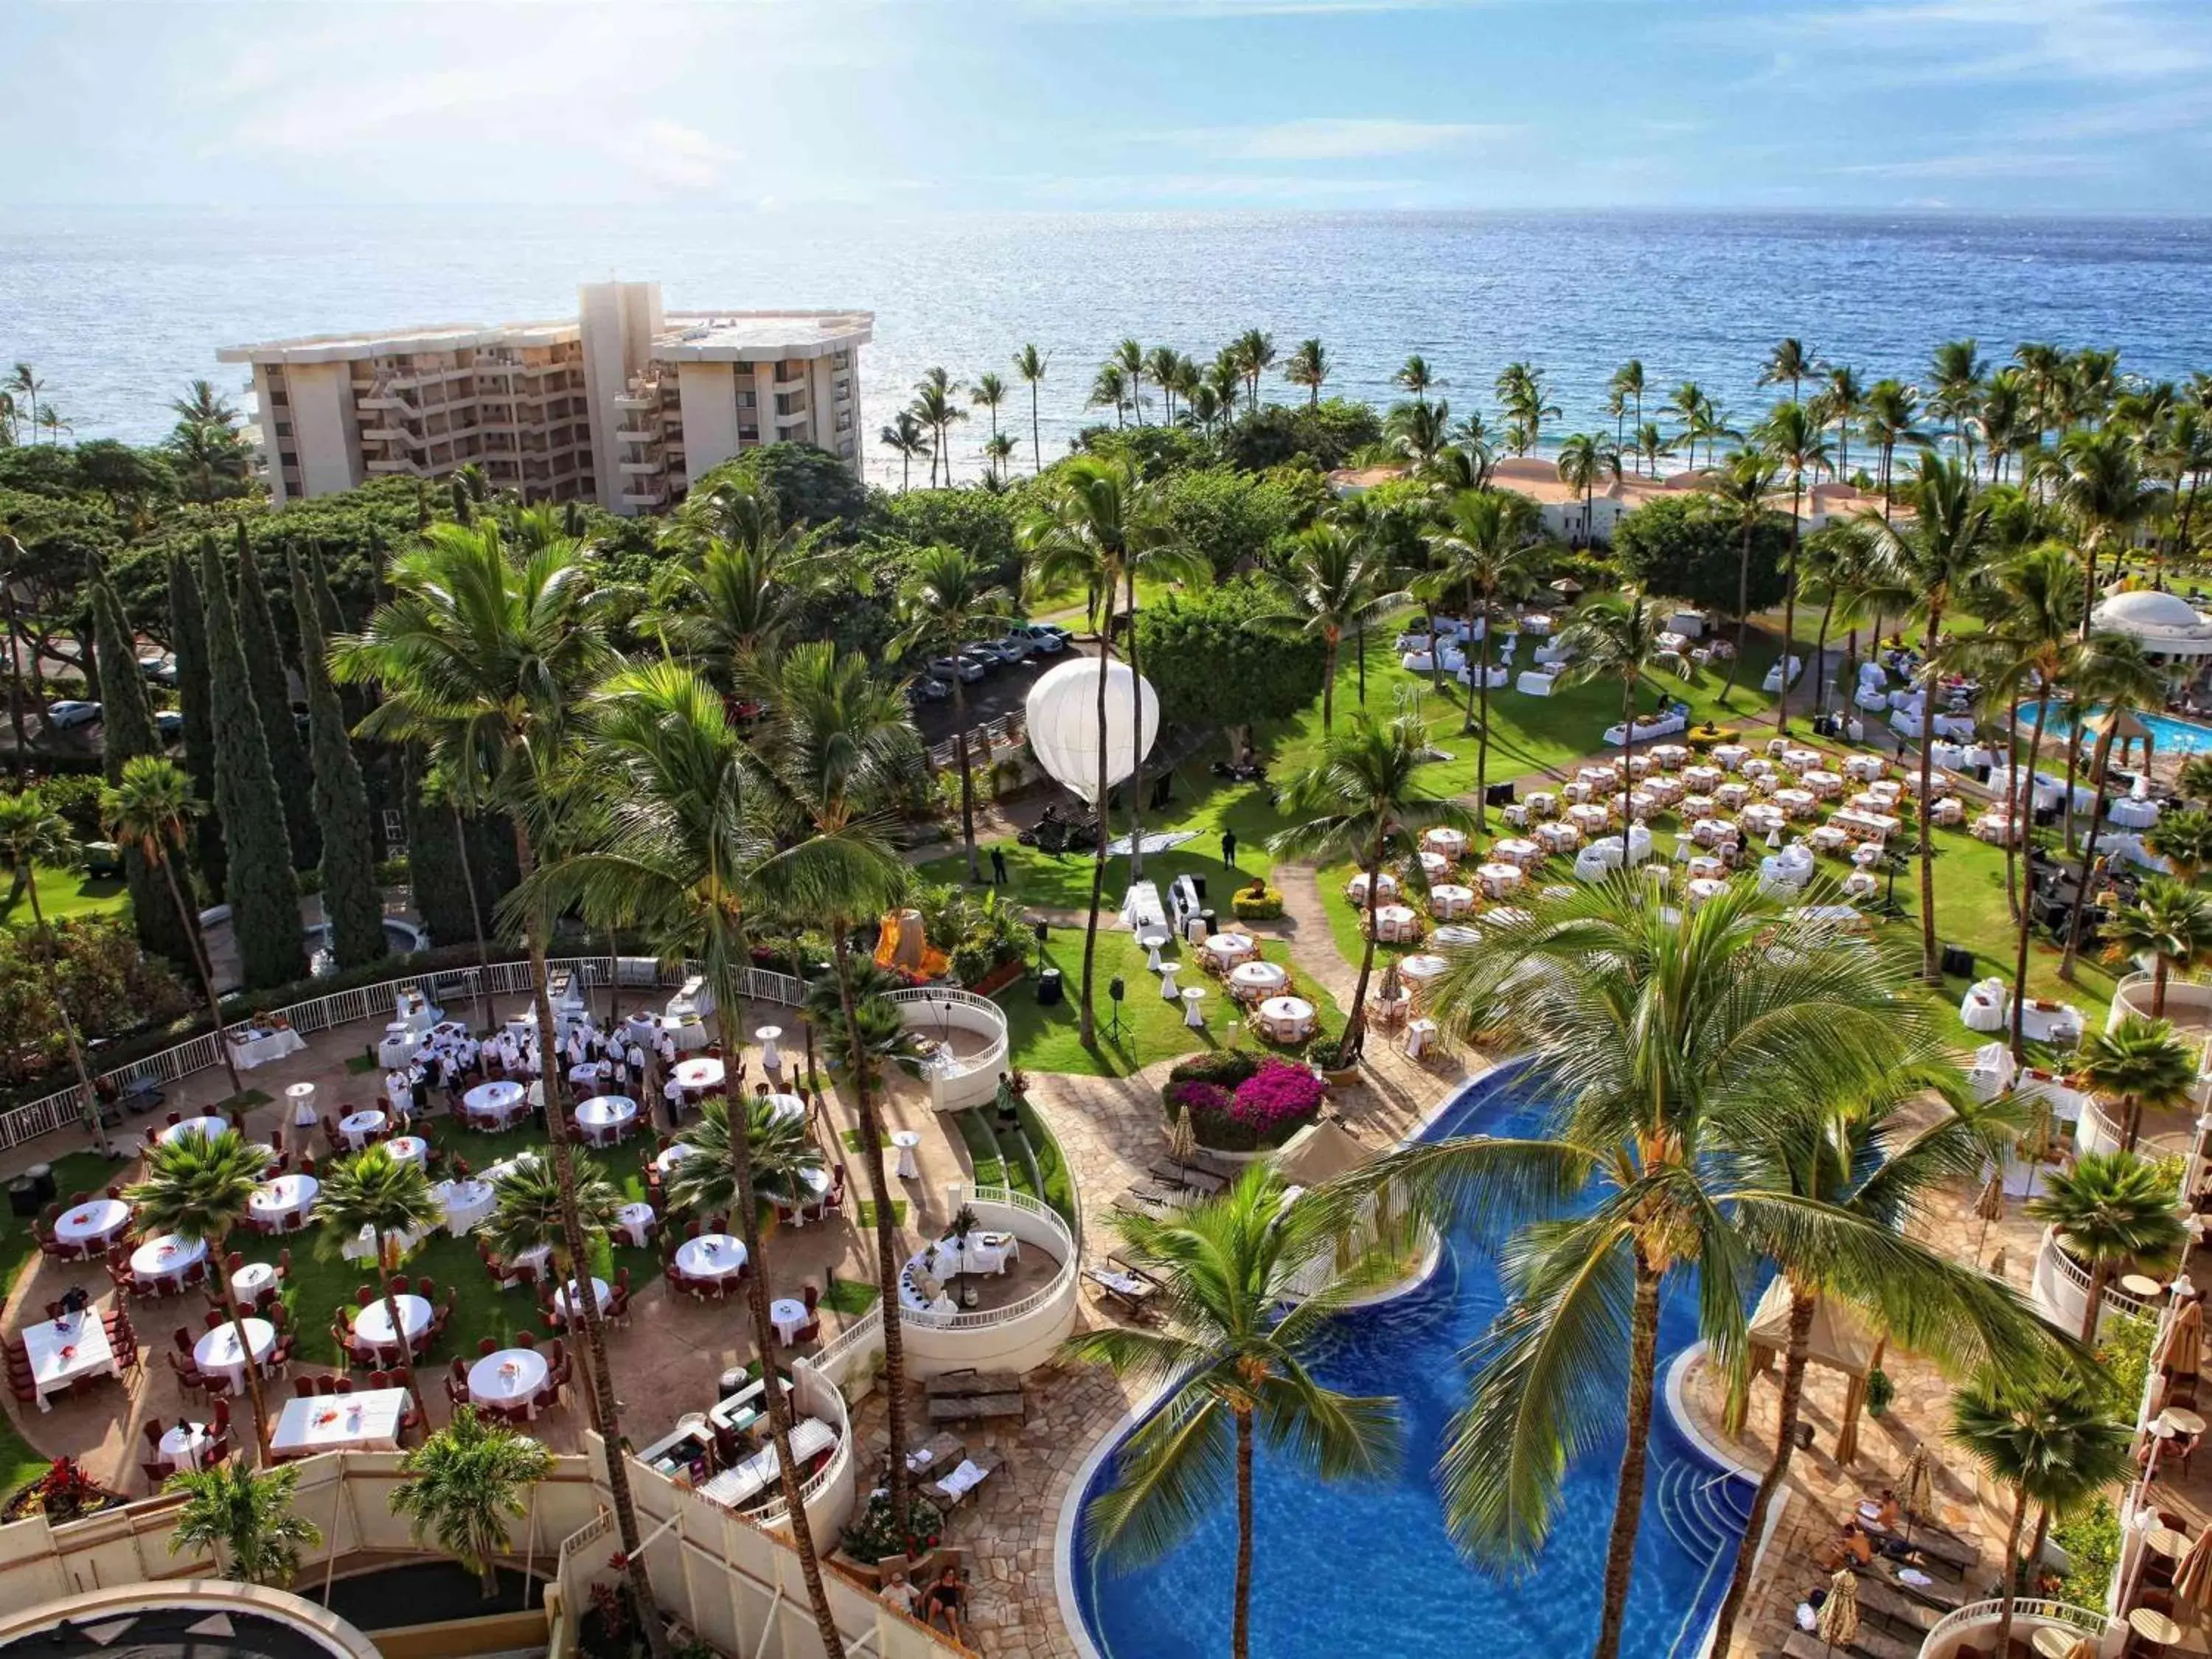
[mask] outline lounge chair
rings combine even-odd
[[[958,1437],[947,1431],[940,1431],[921,1446],[910,1448],[907,1453],[910,1473],[917,1475],[940,1474],[956,1467],[966,1455],[966,1445]],[[913,1460],[925,1452],[929,1455],[918,1465]]]
[[[1002,1455],[988,1450],[975,1459],[965,1459],[938,1480],[923,1483],[922,1492],[946,1510],[956,1508],[966,1502],[988,1479],[1005,1467]]]
[[[1158,1291],[1157,1284],[1124,1270],[1085,1267],[1083,1276],[1097,1286],[1102,1298],[1132,1316],[1140,1313]]]
[[[1858,1601],[1863,1613],[1880,1619],[1917,1644],[1944,1615],[1936,1610],[1908,1596],[1875,1573],[1856,1572]]]

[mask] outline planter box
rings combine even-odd
[[[1027,963],[1016,960],[1002,965],[988,975],[976,986],[967,988],[977,994],[988,997],[995,995],[1000,991],[1021,980],[1028,971]]]

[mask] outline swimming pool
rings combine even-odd
[[[2212,726],[2160,713],[2137,712],[2135,716],[2151,733],[2156,754],[2183,755],[2212,751]],[[2070,703],[2055,702],[2050,705],[2045,724],[2045,738],[2046,745],[2054,736],[2063,741],[2072,728]],[[2033,708],[2024,708],[2019,728],[2023,734],[2033,731]]]
[[[1338,1659],[1340,1655],[1458,1656],[1477,1644],[1492,1654],[1563,1656],[1589,1650],[1597,1627],[1602,1565],[1618,1471],[1620,1440],[1593,1449],[1569,1470],[1549,1541],[1534,1571],[1510,1583],[1490,1577],[1461,1558],[1445,1529],[1433,1466],[1465,1394],[1462,1352],[1497,1314],[1503,1300],[1492,1261],[1469,1237],[1455,1235],[1434,1276],[1415,1292],[1341,1320],[1317,1369],[1324,1382],[1355,1393],[1397,1395],[1407,1452],[1401,1472],[1387,1482],[1325,1484],[1258,1457],[1251,1650],[1272,1659]],[[1654,1414],[1650,1468],[1622,1650],[1634,1659],[1692,1659],[1723,1592],[1753,1494],[1751,1484],[1710,1462],[1675,1427],[1662,1397]],[[1083,1626],[1103,1659],[1216,1659],[1228,1646],[1235,1535],[1233,1505],[1225,1500],[1176,1550],[1153,1565],[1127,1572],[1089,1558],[1085,1525],[1077,1522],[1068,1567]],[[1540,1102],[1521,1078],[1495,1073],[1470,1085],[1424,1133],[1427,1139],[1468,1132],[1526,1133],[1540,1120]],[[1659,1367],[1662,1382],[1674,1357],[1696,1340],[1694,1285],[1673,1284],[1662,1306]],[[1111,1477],[1110,1455],[1094,1471],[1083,1496],[1086,1503]]]

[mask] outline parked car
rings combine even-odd
[[[1007,634],[991,642],[991,648],[996,652],[1003,661],[1012,665],[1025,661],[1035,649],[1033,641],[1024,634],[1010,630]]]
[[[1068,631],[1055,624],[1042,623],[1020,623],[1009,630],[1009,638],[1018,635],[1028,638],[1034,650],[1047,654],[1055,654],[1065,649],[1073,637]]]
[[[988,670],[994,671],[1006,660],[1000,653],[994,641],[971,641],[963,644],[960,654],[966,657],[973,657],[985,664]]]
[[[912,693],[918,701],[939,702],[949,699],[951,694],[951,686],[949,681],[933,673],[918,678],[912,683]]]
[[[963,683],[972,684],[981,679],[994,665],[988,665],[969,653],[963,652],[958,657],[936,659],[930,665],[932,672],[940,678],[957,677]]]
[[[172,743],[180,740],[184,734],[184,717],[179,710],[161,710],[155,713],[154,720],[158,736],[165,742]]]
[[[137,660],[142,675],[149,681],[165,686],[175,686],[177,677],[175,659],[173,654],[155,652],[140,656]]]
[[[78,700],[62,700],[50,704],[46,712],[47,725],[54,729],[64,730],[98,722],[101,717],[101,706],[99,702]]]

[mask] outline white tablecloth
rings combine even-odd
[[[709,1056],[679,1062],[674,1069],[673,1076],[678,1084],[687,1091],[709,1091],[724,1087],[726,1070],[722,1060]]]
[[[194,1358],[203,1373],[225,1376],[233,1395],[244,1389],[246,1362],[239,1346],[237,1329],[228,1321],[216,1329],[204,1332],[194,1345]],[[269,1322],[254,1317],[242,1321],[255,1365],[264,1363],[274,1346],[275,1329]]]
[[[2153,800],[2123,798],[2113,803],[2107,815],[2112,823],[2128,829],[2146,829],[2156,823],[2160,813],[2160,803]]]
[[[432,1186],[432,1194],[444,1207],[447,1231],[457,1237],[471,1231],[490,1215],[495,1203],[495,1191],[490,1182],[473,1179],[442,1182]]]
[[[798,1298],[776,1298],[771,1303],[769,1312],[780,1341],[787,1346],[798,1340],[798,1334],[810,1321],[811,1316],[804,1303]]]
[[[47,1395],[82,1376],[117,1374],[117,1364],[102,1321],[97,1313],[89,1310],[63,1321],[42,1322],[27,1327],[21,1334],[32,1369],[40,1412],[51,1411]]]
[[[676,1250],[676,1264],[686,1276],[702,1279],[719,1279],[734,1277],[744,1267],[747,1258],[744,1242],[730,1235],[707,1234],[686,1241]]]
[[[304,1216],[313,1206],[320,1190],[318,1178],[302,1174],[286,1174],[260,1184],[248,1200],[251,1217],[264,1224],[289,1224],[293,1218]]]
[[[915,1152],[920,1143],[921,1136],[917,1132],[908,1130],[893,1132],[890,1140],[896,1152],[895,1171],[899,1179],[910,1180],[919,1178],[919,1170]]]
[[[379,1064],[386,1071],[407,1066],[415,1059],[421,1048],[422,1037],[403,1025],[387,1026],[386,1036],[380,1040],[378,1049]]]
[[[207,1255],[204,1241],[186,1240],[164,1234],[145,1240],[133,1253],[130,1262],[134,1277],[143,1285],[161,1280],[177,1281]]]
[[[574,1121],[594,1143],[613,1139],[635,1122],[637,1113],[636,1103],[625,1097],[599,1096],[579,1102],[573,1113]]]
[[[164,1144],[173,1143],[186,1136],[198,1135],[211,1141],[233,1127],[228,1120],[216,1115],[204,1115],[185,1119],[162,1130],[158,1138]]]
[[[249,1069],[306,1049],[306,1043],[297,1032],[288,1029],[273,1032],[249,1041],[230,1042],[228,1046],[234,1064],[240,1069]]]
[[[418,1135],[396,1136],[385,1143],[386,1152],[397,1162],[427,1168],[428,1146],[427,1141]]]
[[[397,1347],[399,1344],[392,1329],[390,1314],[384,1297],[379,1297],[366,1308],[357,1309],[353,1323],[356,1351],[374,1346]],[[402,1294],[395,1298],[409,1345],[428,1329],[434,1312],[430,1302],[419,1295]]]
[[[1290,996],[1279,996],[1267,1000],[1259,1006],[1259,1018],[1263,1027],[1279,1040],[1295,1040],[1310,1034],[1314,1027],[1316,1014],[1315,1006],[1304,999]]]
[[[349,1115],[339,1121],[337,1127],[349,1147],[358,1150],[367,1144],[369,1138],[383,1129],[386,1121],[386,1115],[380,1110],[365,1109]]]
[[[468,1116],[503,1124],[524,1109],[524,1088],[520,1083],[506,1079],[499,1079],[479,1085],[469,1090],[463,1097],[464,1110]]]
[[[556,1310],[564,1320],[569,1316],[569,1292],[574,1285],[573,1280],[556,1291],[553,1298]],[[599,1310],[605,1311],[611,1297],[611,1287],[606,1281],[594,1276],[592,1280],[595,1301]]]
[[[635,1248],[642,1248],[647,1243],[647,1231],[656,1218],[652,1205],[642,1201],[634,1200],[622,1206],[616,1214],[617,1227]]]
[[[54,1224],[54,1237],[62,1243],[90,1248],[102,1247],[129,1224],[131,1217],[130,1206],[120,1200],[101,1197],[88,1200],[64,1212]]]
[[[1229,981],[1234,989],[1249,996],[1267,996],[1281,991],[1288,982],[1287,972],[1280,964],[1258,961],[1239,963],[1228,975]]]
[[[402,1419],[410,1400],[405,1389],[386,1389],[340,1395],[295,1398],[287,1401],[270,1433],[271,1451],[279,1455],[307,1455],[343,1449],[397,1450]]]
[[[203,1425],[179,1423],[164,1431],[159,1443],[159,1457],[176,1469],[198,1469],[214,1443],[212,1436]]]
[[[510,1407],[536,1399],[548,1380],[550,1370],[547,1357],[532,1349],[516,1348],[501,1350],[476,1360],[468,1371],[468,1387],[471,1400],[479,1403]]]
[[[244,1307],[252,1307],[263,1292],[277,1283],[276,1267],[270,1263],[248,1262],[230,1275],[230,1287],[233,1299]]]
[[[497,1161],[485,1168],[481,1173],[481,1178],[496,1186],[524,1170],[538,1164],[538,1155],[534,1150],[526,1149],[509,1158]]]

